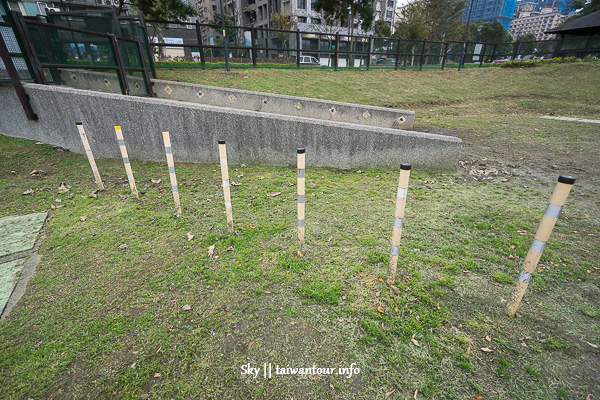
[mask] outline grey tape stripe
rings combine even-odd
[[[226,180],[222,182],[222,186],[225,187],[229,187],[230,185],[228,180]]]
[[[118,142],[119,146],[125,146],[124,140],[120,139],[118,139]]]
[[[169,147],[165,147],[165,150],[166,154],[170,154],[172,153],[172,149],[169,145]]]
[[[129,182],[133,182],[134,178],[133,179],[133,175],[129,175],[128,173],[127,177]]]
[[[174,167],[169,166],[168,169],[169,173],[175,173],[175,171]]]
[[[399,246],[391,246],[391,250],[390,251],[391,255],[398,255],[399,253]]]
[[[403,224],[403,218],[395,218],[394,221],[394,228],[402,228]]]
[[[231,201],[225,201],[225,207],[227,208],[231,208]]]
[[[178,192],[178,187],[176,186],[172,186],[172,192]]]
[[[129,160],[128,157],[124,157],[126,158],[123,158],[124,163],[129,164]]]
[[[398,188],[397,194],[397,198],[406,198],[407,193],[407,189],[405,188]]]
[[[305,178],[305,169],[298,169],[297,177],[300,178]]]
[[[531,278],[532,274],[528,273],[524,271],[521,271],[519,275],[519,281],[526,283],[530,283],[529,282]]]
[[[92,165],[91,168],[93,172],[98,172],[97,166],[96,165]]]
[[[539,253],[542,253],[546,244],[546,242],[544,242],[534,239],[532,244],[530,248],[530,250],[532,250]]]
[[[562,209],[562,206],[555,205],[553,204],[549,204],[545,212],[545,215],[551,218],[558,218],[560,213]]]
[[[298,203],[304,203],[305,201],[305,195],[298,195]]]
[[[298,227],[304,227],[305,225],[305,221],[303,218],[302,220],[298,220]]]

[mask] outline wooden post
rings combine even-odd
[[[198,44],[200,56],[201,67],[204,68],[205,66],[205,59],[203,42],[200,23],[197,19],[196,22],[196,33]]]
[[[301,245],[304,244],[305,228],[305,148],[297,148],[297,192],[298,214],[298,238]]]
[[[132,192],[135,196],[135,197],[139,199],[139,195],[136,186],[131,167],[128,155],[124,141],[121,128],[120,126],[115,126],[116,135],[117,139],[120,149],[124,164],[127,176],[128,181]]]
[[[81,122],[76,123],[87,157],[94,175],[96,185],[97,185],[99,190],[104,190],[105,187],[99,174],[87,137]]]
[[[174,166],[174,162],[171,144],[170,139],[169,132],[163,132],[163,138],[165,149],[168,167],[171,186],[175,205],[177,211],[176,212],[178,216],[182,214],[182,212],[178,189],[177,181]]]
[[[532,244],[524,262],[516,285],[511,295],[507,304],[507,313],[512,318],[515,314],[518,308],[541,256],[544,248],[550,236],[571,189],[576,179],[571,176],[560,175],[549,203],[535,236]]]
[[[398,184],[393,233],[391,243],[388,278],[388,282],[391,283],[395,282],[399,253],[399,247],[404,216],[406,199],[409,177],[410,176],[411,164],[403,163],[401,165],[401,169]]]
[[[234,231],[233,223],[232,210],[229,179],[228,172],[227,157],[225,140],[219,140],[218,143],[219,146],[220,162],[222,178],[222,182],[226,212],[227,222],[227,231],[231,233]]]

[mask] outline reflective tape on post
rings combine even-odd
[[[226,212],[227,224],[227,231],[231,233],[234,231],[231,201],[230,185],[229,180],[228,171],[227,156],[226,145],[225,140],[219,140],[218,142],[220,161],[222,180],[223,192]]]
[[[388,282],[393,283],[396,278],[397,267],[399,254],[399,247],[403,223],[409,178],[410,176],[411,164],[403,163],[400,168],[401,168],[400,174],[398,182],[397,194],[391,243],[390,257],[389,261]]]
[[[105,188],[96,165],[94,157],[82,123],[78,122],[76,125],[78,129],[82,143],[92,171],[94,176],[95,182],[99,190],[104,190]]]
[[[300,244],[304,244],[305,228],[305,148],[297,148],[297,195],[298,217],[298,237]]]
[[[546,210],[538,228],[531,246],[523,263],[521,272],[507,304],[507,313],[511,318],[515,315],[544,249],[568,196],[572,186],[575,182],[575,178],[571,176],[561,175],[550,199],[550,203]]]
[[[117,141],[119,145],[120,150],[124,164],[127,176],[128,181],[132,192],[135,196],[135,197],[139,199],[139,195],[136,186],[131,167],[121,128],[120,126],[115,126],[114,129],[115,129]]]
[[[174,161],[170,138],[169,132],[166,131],[162,133],[166,156],[169,173],[169,176],[177,215],[181,215],[182,213],[181,205],[179,195],[177,182],[174,165]]]

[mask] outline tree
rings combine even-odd
[[[496,44],[510,43],[513,39],[508,33],[508,32],[500,22],[496,21],[492,22],[472,21],[469,28],[469,41],[474,42]],[[481,26],[481,32],[478,32],[478,27]]]
[[[384,37],[386,38],[391,36],[391,28],[389,24],[385,21],[383,20],[379,20],[375,22],[374,30],[375,36],[380,37]]]
[[[165,21],[184,21],[189,17],[198,15],[197,11],[191,4],[184,0],[130,0],[131,5],[143,13],[146,19]]]
[[[271,13],[271,20],[273,29],[280,30],[275,32],[276,37],[279,39],[284,49],[288,49],[289,38],[291,34],[289,31],[293,30],[296,26],[296,19],[294,15],[280,13]],[[288,53],[287,53],[289,58],[289,51]]]
[[[353,19],[355,15],[358,15],[361,21],[361,27],[366,31],[370,29],[373,23],[375,10],[372,5],[370,0],[316,0],[313,5],[313,9],[324,13],[326,18],[340,21],[342,25],[346,25],[349,13]],[[350,7],[350,14],[348,11],[348,7]]]
[[[572,5],[574,9],[580,10],[576,15],[566,20],[565,22],[570,22],[576,19],[600,10],[600,0],[573,0]]]
[[[234,24],[233,17],[225,9],[225,16],[224,20],[225,30],[227,41],[228,46],[234,47],[237,42],[237,29],[233,28]],[[222,22],[222,17],[220,13],[216,12],[215,11],[213,20],[209,20],[208,23],[212,25],[219,25],[219,32]],[[223,56],[223,48],[216,48],[211,50],[216,57]]]
[[[416,40],[461,40],[464,33],[464,23],[462,19],[467,2],[467,0],[415,0],[403,8],[402,16],[400,20],[400,37]]]

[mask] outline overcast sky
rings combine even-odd
[[[410,1],[407,0],[398,0],[397,3],[397,8],[401,7],[405,5]]]

